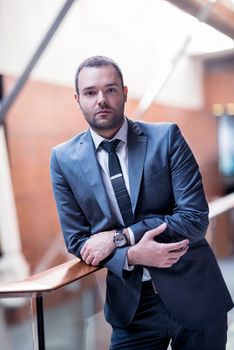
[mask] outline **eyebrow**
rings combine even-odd
[[[82,90],[83,92],[95,89],[97,87],[95,86],[89,86],[87,87],[86,87]],[[105,87],[107,87],[120,86],[116,83],[109,83],[111,84],[106,84]]]

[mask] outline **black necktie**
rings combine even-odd
[[[109,157],[108,161],[110,177],[117,201],[124,223],[126,228],[133,223],[133,215],[130,197],[127,190],[123,176],[120,163],[117,155],[115,150],[120,140],[115,139],[115,140],[109,142],[104,140],[101,144],[101,147],[107,152]]]

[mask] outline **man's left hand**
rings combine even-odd
[[[115,230],[111,230],[113,231],[106,231],[95,234],[91,236],[89,240],[88,239],[80,251],[83,261],[84,261],[88,264],[94,266],[98,266],[100,262],[101,261],[107,257],[114,251],[115,247],[115,245],[113,241]]]

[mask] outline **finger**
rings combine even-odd
[[[179,257],[175,258],[169,258],[168,262],[174,264],[179,260]]]
[[[181,255],[181,253],[172,252],[174,253],[169,252],[168,259],[173,260],[174,259],[178,259]]]
[[[179,257],[181,257],[188,251],[189,247],[184,248],[186,249],[181,250],[180,254],[179,252]]]
[[[86,241],[82,247],[80,251],[81,256],[83,256],[84,252],[85,253],[87,246],[87,242],[89,241]]]
[[[178,253],[183,252],[183,251],[188,249],[190,247],[187,245],[185,246],[184,246],[178,249],[169,250],[168,252],[169,254],[174,253]]]
[[[159,226],[153,229],[146,232],[144,236],[144,238],[151,239],[165,231],[165,230],[167,226],[167,225],[168,224],[164,223]]]
[[[187,239],[179,242],[174,243],[170,243],[166,244],[165,245],[168,250],[168,251],[172,251],[173,253],[173,251],[177,252],[181,250],[182,250],[188,246],[189,242],[189,240]]]
[[[85,262],[88,257],[89,257],[89,253],[86,249],[83,253],[84,254],[81,254],[82,259],[83,259]]]
[[[184,249],[177,252],[169,252],[169,260],[177,259],[177,261],[188,251],[188,247],[184,248]]]
[[[82,259],[85,253],[85,248],[83,246],[80,252],[80,253],[82,257]]]
[[[172,266],[174,264],[171,262],[167,262],[165,263],[160,267],[163,268],[168,268]]]
[[[92,266],[98,266],[100,262],[100,259],[96,258],[94,258],[91,263]]]
[[[90,265],[90,263],[91,265],[94,259],[94,257],[90,255],[85,259],[86,264]]]

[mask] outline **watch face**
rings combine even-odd
[[[117,231],[115,235],[113,240],[117,247],[123,247],[127,244],[127,240],[125,235],[121,232],[119,232]]]

